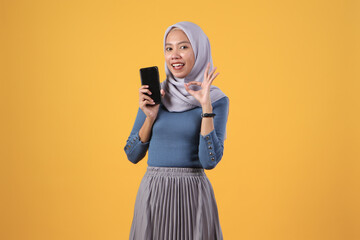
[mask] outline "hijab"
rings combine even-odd
[[[200,27],[194,23],[186,21],[182,21],[168,27],[164,36],[164,53],[165,51],[165,44],[166,38],[171,29],[175,27],[181,29],[187,36],[194,52],[195,60],[193,68],[188,75],[183,78],[174,77],[167,65],[165,60],[166,81],[165,79],[161,84],[161,88],[165,91],[165,95],[161,101],[168,111],[173,112],[180,112],[192,109],[196,107],[201,107],[201,105],[185,88],[184,84],[193,81],[202,82],[204,78],[204,74],[208,63],[210,62],[210,73],[213,69],[213,64],[209,39]],[[210,98],[212,103],[226,96],[218,87],[211,85],[210,90]],[[188,87],[196,91],[202,88],[199,86],[192,85]]]

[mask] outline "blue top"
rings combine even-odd
[[[135,164],[145,157],[148,150],[148,166],[163,167],[183,167],[213,169],[222,158],[224,147],[224,138],[229,108],[229,99],[225,96],[212,104],[215,115],[214,120],[214,129],[208,134],[204,136],[200,134],[202,108],[198,107],[182,112],[170,112],[160,103],[158,115],[153,125],[151,136],[149,141],[144,143],[140,141],[139,131],[145,120],[146,116],[143,111],[139,108],[133,127],[124,149],[128,159]]]

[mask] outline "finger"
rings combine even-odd
[[[210,81],[214,80],[220,73],[215,73],[215,74],[211,76]]]
[[[209,81],[212,83],[212,82],[220,73],[219,72],[217,73],[214,75],[213,75]]]
[[[149,101],[153,101],[152,98],[144,94],[141,96],[141,101],[148,100]]]
[[[210,62],[208,62],[204,75],[204,76],[206,80],[208,76],[208,72],[210,67]]]
[[[213,75],[215,71],[217,68],[216,66],[209,74],[207,79],[205,79],[203,80],[207,83],[210,83],[211,82],[214,75]]]
[[[155,102],[153,101],[145,100],[143,101],[145,105],[155,105]]]
[[[149,88],[149,85],[142,85],[140,88],[140,89]]]
[[[162,98],[165,94],[165,92],[162,88],[160,91],[161,93]]]
[[[145,100],[150,102],[154,102],[154,100],[153,99],[149,97],[150,98],[143,98],[143,101],[145,101]]]
[[[188,87],[189,86],[192,85],[196,85],[200,86],[202,83],[201,82],[193,81],[191,82],[186,83]]]
[[[147,93],[151,95],[152,94],[150,90],[148,89],[140,89],[140,92],[143,93]]]
[[[215,71],[217,68],[216,66],[210,73],[209,75],[212,76]]]
[[[185,82],[184,86],[185,84],[185,88],[192,96],[194,92],[194,91],[189,88]]]

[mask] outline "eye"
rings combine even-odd
[[[185,49],[189,47],[185,46],[181,46],[180,48],[181,48]]]
[[[169,51],[171,50],[171,47],[168,47],[164,50]]]

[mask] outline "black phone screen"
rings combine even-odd
[[[149,85],[149,89],[152,94],[150,95],[146,94],[149,96],[153,99],[156,104],[160,103],[161,101],[160,85],[159,74],[157,66],[153,66],[153,67],[142,68],[140,69],[141,83],[143,85]]]

